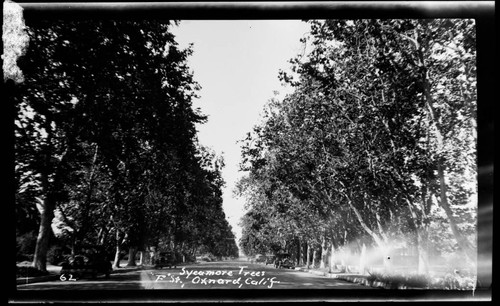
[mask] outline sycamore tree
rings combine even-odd
[[[351,65],[341,66],[345,72],[349,71],[342,87],[352,91],[346,93],[353,98],[352,102],[365,107],[358,114],[357,119],[368,117],[378,124],[356,124],[370,134],[365,137],[369,143],[376,143],[378,152],[367,154],[369,165],[374,170],[373,155],[386,165],[377,165],[392,185],[387,187],[399,192],[395,195],[396,203],[406,202],[411,215],[410,224],[416,230],[422,253],[426,252],[428,228],[433,195],[439,195],[437,201],[446,213],[450,228],[461,250],[473,261],[470,243],[463,237],[475,227],[473,204],[475,191],[475,145],[474,132],[475,104],[474,25],[472,20],[377,21],[357,20],[353,22],[328,21],[318,26],[312,34],[327,40],[329,35],[341,45],[340,50],[347,59],[352,58]],[[457,170],[453,176],[463,183],[454,193],[458,198],[455,204],[455,214],[460,214],[460,223],[467,228],[465,234],[458,230],[456,217],[448,204],[446,192],[452,185],[446,186],[444,168],[445,160]],[[331,75],[339,77],[338,73],[327,73],[343,60],[332,61],[320,48],[315,49],[321,56],[306,64],[307,69],[313,65],[312,74],[318,74],[324,84]],[[377,132],[382,130],[387,133],[377,143]],[[443,140],[443,130],[447,130],[449,136]],[[438,118],[436,109],[441,110],[442,117]],[[389,144],[383,152],[384,143]],[[388,164],[393,166],[384,171]],[[448,147],[444,151],[444,142]],[[379,180],[379,185],[386,180]],[[367,129],[371,125],[373,130]]]
[[[189,250],[197,242],[193,239],[195,227],[204,239],[216,232],[215,241],[224,235],[229,236],[221,205],[221,192],[220,163],[213,169],[204,170],[204,160],[199,158],[195,125],[206,120],[199,110],[191,107],[199,86],[193,80],[185,61],[192,51],[179,49],[169,29],[174,23],[166,21],[78,21],[61,23],[51,21],[27,20],[30,45],[20,64],[24,77],[15,97],[16,107],[15,153],[18,205],[38,208],[40,219],[34,266],[41,270],[46,270],[46,257],[53,217],[57,215],[73,248],[88,243],[115,245],[115,266],[119,265],[123,251],[129,250],[129,264],[134,265],[135,252],[149,246],[160,246],[161,242],[175,250],[180,249],[185,242]],[[206,214],[210,221],[200,226],[196,222],[196,214]],[[204,191],[196,197],[192,196],[199,190]]]
[[[475,74],[474,23],[470,20],[328,20],[311,22],[310,38],[302,40],[311,48],[309,54],[292,59],[292,72],[281,73],[281,79],[293,87],[294,92],[281,101],[273,101],[262,125],[255,128],[254,136],[247,138],[243,148],[243,161],[250,176],[258,177],[254,185],[265,179],[271,185],[286,187],[299,201],[300,207],[329,232],[329,239],[320,239],[334,246],[359,241],[361,229],[380,249],[387,249],[400,241],[417,246],[420,272],[427,272],[430,244],[442,237],[439,244],[457,248],[473,262],[476,209],[475,156]],[[268,206],[277,207],[283,204],[269,197]],[[256,203],[249,194],[249,203]]]

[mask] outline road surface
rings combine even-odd
[[[127,290],[150,289],[309,289],[374,289],[369,287],[340,280],[328,278],[300,271],[288,269],[277,269],[270,265],[234,260],[236,261],[204,262],[195,264],[183,265],[173,268],[136,270],[112,275],[108,280],[102,276],[95,279],[88,278],[80,279],[70,279],[18,285],[17,290]]]

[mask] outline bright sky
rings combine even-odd
[[[194,52],[188,63],[194,74],[195,80],[201,85],[200,98],[194,102],[194,107],[200,107],[203,113],[208,115],[208,123],[198,126],[200,143],[213,149],[219,154],[223,153],[226,165],[223,174],[226,184],[223,197],[223,205],[226,216],[238,240],[241,236],[241,229],[238,224],[244,213],[244,199],[235,199],[232,192],[237,181],[243,174],[238,172],[238,167],[241,157],[240,146],[237,141],[242,140],[255,124],[260,123],[260,115],[266,102],[274,96],[273,91],[285,92],[278,79],[278,73],[280,69],[288,71],[290,67],[288,60],[302,52],[302,46],[299,39],[307,33],[309,28],[307,23],[297,20],[237,20],[215,21],[187,20],[181,22],[178,28],[172,28],[178,44],[185,49],[192,42]]]

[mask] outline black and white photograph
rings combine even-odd
[[[6,170],[11,224],[8,267],[17,274],[8,302],[156,302],[409,301],[491,301],[493,197],[493,101],[489,101],[494,77],[491,59],[496,42],[493,29],[494,1],[399,2],[395,1],[253,2],[32,2],[3,1],[3,66],[7,144],[11,147]]]

